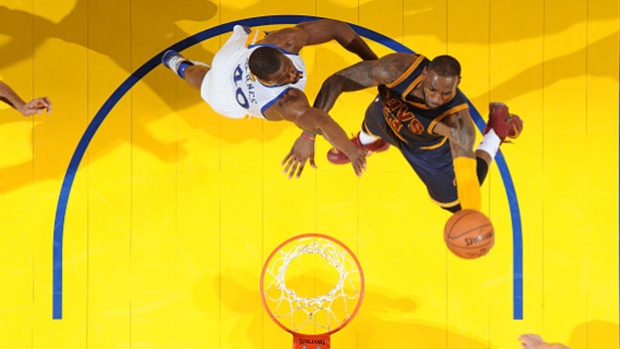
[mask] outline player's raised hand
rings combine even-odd
[[[42,97],[34,99],[29,102],[24,104],[24,105],[17,108],[24,116],[28,116],[36,114],[40,114],[43,110],[47,110],[48,115],[52,110],[52,104],[48,97]]]
[[[357,176],[360,177],[366,169],[366,158],[369,154],[368,150],[361,148],[354,147],[350,152],[345,155],[351,160],[351,164]]]
[[[314,139],[301,135],[300,135],[295,142],[291,150],[282,161],[282,166],[286,165],[283,173],[288,175],[289,179],[293,177],[299,178],[301,175],[307,161],[308,161],[313,168],[317,168],[314,159],[315,150],[314,143]]]

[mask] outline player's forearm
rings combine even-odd
[[[337,99],[343,90],[337,78],[331,76],[324,82],[316,97],[314,102],[313,107],[321,110],[327,113],[331,110]]]
[[[368,87],[349,77],[342,71],[333,75],[326,79],[317,95],[313,107],[320,109],[327,113],[331,110],[335,102],[342,92],[346,92],[360,90]]]
[[[347,50],[357,55],[364,60],[369,60],[378,59],[377,55],[373,52],[367,44],[351,27],[351,26],[343,22],[335,22],[335,28],[333,28],[334,38],[339,44]]]
[[[316,123],[317,133],[321,134],[329,143],[346,154],[350,154],[351,152],[355,151],[355,145],[351,142],[347,136],[346,132],[329,116],[324,116],[320,121]]]
[[[335,39],[343,48],[357,55],[364,60],[368,60],[377,59],[377,55],[373,52],[367,44],[352,28],[349,24],[341,21],[324,19],[320,20],[305,22],[298,25],[297,27],[305,31],[309,34],[306,45],[314,45],[324,43]]]
[[[12,88],[5,83],[0,80],[0,100],[10,105],[17,110],[21,110],[21,109],[26,103],[18,96],[16,92],[14,92]]]
[[[343,44],[341,43],[342,46],[349,51],[357,55],[364,60],[371,60],[378,59],[377,55],[375,54],[361,37],[356,34],[348,43]]]

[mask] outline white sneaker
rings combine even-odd
[[[162,61],[163,65],[170,69],[177,75],[182,78],[184,77],[179,73],[179,68],[181,63],[185,61],[190,62],[177,52],[172,50],[167,50],[162,56]]]
[[[173,71],[177,75],[182,78],[184,78],[184,72],[187,67],[185,65],[184,69],[180,69],[181,67],[181,63],[185,62],[190,65],[199,65],[207,67],[208,69],[212,68],[209,65],[202,62],[196,61],[192,61],[187,59],[179,53],[172,50],[167,50],[162,56],[162,63],[167,67]]]

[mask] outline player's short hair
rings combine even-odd
[[[441,55],[434,58],[429,64],[427,69],[434,72],[438,75],[444,77],[451,77],[455,76],[460,77],[461,72],[461,68],[460,64],[457,59],[451,56],[447,55]]]
[[[275,48],[267,46],[262,46],[255,49],[251,54],[248,62],[250,71],[259,78],[263,80],[269,80],[269,77],[280,69],[281,62],[280,58],[282,54],[281,51]]]

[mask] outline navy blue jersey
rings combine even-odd
[[[439,121],[449,115],[468,108],[465,97],[459,89],[451,101],[435,109],[429,109],[425,104],[406,99],[412,90],[422,82],[421,74],[430,61],[420,54],[409,68],[397,79],[392,83],[379,86],[379,93],[382,103],[382,113],[387,123],[398,138],[407,144],[421,146],[431,146],[445,141],[444,137],[431,132]]]
[[[420,54],[409,68],[393,83],[379,86],[379,95],[367,109],[362,129],[367,133],[381,138],[399,149],[412,168],[426,185],[429,194],[433,201],[444,208],[452,208],[459,204],[452,155],[449,142],[446,137],[433,133],[434,127],[443,119],[449,115],[468,108],[467,100],[458,88],[455,97],[446,104],[434,109],[430,109],[423,103],[417,102],[407,98],[411,91],[422,82],[422,71],[431,62]]]

